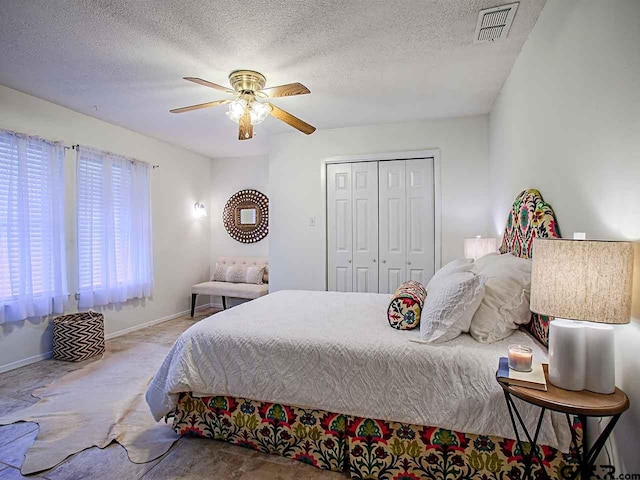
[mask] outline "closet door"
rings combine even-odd
[[[360,292],[378,292],[378,162],[361,162],[351,164],[353,209],[353,291]]]
[[[407,268],[407,280],[414,280],[426,285],[435,272],[435,226],[434,203],[434,180],[433,159],[415,159],[406,161],[407,235],[407,252],[406,256]]]
[[[379,162],[379,293],[393,293],[398,286],[406,280],[406,165],[406,161],[402,160]]]
[[[327,214],[328,276],[328,291],[352,292],[353,271],[352,266],[352,237],[353,233],[352,214],[352,191],[351,164],[328,164],[327,169]]]

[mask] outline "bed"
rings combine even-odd
[[[405,479],[520,478],[524,470],[523,453],[515,440],[502,391],[494,379],[498,358],[505,353],[508,343],[531,344],[538,359],[546,358],[547,318],[534,316],[527,332],[520,330],[505,340],[486,346],[464,334],[454,340],[437,346],[412,342],[420,332],[392,330],[384,319],[390,295],[328,292],[281,291],[223,312],[191,326],[175,343],[149,387],[146,397],[155,419],[170,418],[177,433],[218,439],[264,452],[285,456],[325,469],[349,472],[351,478]],[[559,233],[553,212],[536,190],[526,190],[519,195],[509,215],[500,251],[529,258],[535,236],[558,237]],[[564,416],[546,415],[538,446],[548,472],[557,472],[574,458],[569,450],[570,434]],[[526,423],[533,424],[538,416],[536,410],[520,405]]]

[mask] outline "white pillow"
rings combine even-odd
[[[457,259],[450,262],[441,268],[437,271],[435,273],[429,282],[426,287],[427,291],[429,290],[430,286],[434,285],[441,281],[445,277],[453,273],[466,272],[471,270],[473,266],[473,259],[468,259]]]
[[[263,275],[265,270],[264,266],[225,265],[217,263],[216,264],[213,277],[213,281],[217,281],[233,283],[263,284]]]
[[[467,270],[463,272],[457,272],[432,280],[430,289],[427,294],[422,310],[420,328],[422,340],[431,343],[442,343],[456,338],[463,332],[468,332],[472,318],[483,297],[485,278]]]
[[[531,315],[529,303],[531,284],[531,260],[515,257],[511,253],[505,254],[490,254],[480,258],[474,264],[473,271],[486,277],[484,297],[473,317],[470,328],[471,335],[478,341],[484,343],[493,343],[509,336],[521,325],[530,321]]]

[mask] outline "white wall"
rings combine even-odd
[[[554,209],[563,235],[570,238],[575,231],[584,232],[592,239],[640,240],[640,77],[640,2],[636,0],[594,1],[563,0],[548,0],[493,108],[490,118],[490,161],[492,205],[495,232],[502,230],[505,214],[517,193],[528,187],[537,188]],[[640,473],[640,357],[640,320],[618,328],[618,385],[630,395],[631,407],[616,427],[615,435],[628,472]]]
[[[326,157],[416,150],[439,149],[441,157],[442,223],[442,263],[463,255],[463,239],[470,236],[487,235],[490,231],[488,177],[488,117],[484,115],[435,121],[428,121],[323,130],[319,130],[309,136],[294,132],[272,137],[269,171],[271,217],[270,264],[270,290],[289,289],[321,290],[325,288],[325,267],[322,252],[325,233],[323,205],[324,192],[321,187],[322,162]],[[309,226],[309,217],[316,217],[316,226]]]
[[[206,202],[209,196],[209,179],[210,159],[168,144],[121,128],[5,87],[0,86],[0,127],[64,142],[68,145],[79,143],[137,158],[161,166],[151,172],[151,181],[155,290],[153,298],[140,301],[131,301],[119,306],[104,308],[106,333],[111,334],[187,310],[189,306],[190,285],[206,280],[209,275],[210,226],[207,219],[194,219],[193,206],[196,201]],[[25,321],[0,325],[0,369],[52,351],[50,319],[30,319]],[[66,159],[67,201],[66,213],[69,290],[75,293],[77,281],[74,204],[75,178],[75,152],[67,151]],[[70,311],[75,311],[75,300],[70,302]]]
[[[231,195],[243,189],[255,189],[269,196],[268,183],[269,159],[267,155],[213,159],[211,166],[210,184],[211,196],[207,208],[211,226],[211,251],[210,264],[212,273],[217,257],[224,256],[268,257],[270,234],[259,242],[248,244],[236,241],[226,232],[223,221],[224,206]],[[213,303],[221,306],[221,298],[213,298]],[[239,303],[239,301],[231,300],[228,305]]]

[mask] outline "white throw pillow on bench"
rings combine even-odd
[[[216,263],[213,277],[213,281],[216,281],[232,283],[242,283],[255,284],[259,285],[263,284],[263,278],[265,267],[252,265],[253,266],[237,265],[227,265]]]

